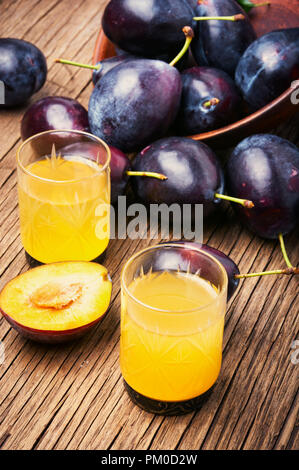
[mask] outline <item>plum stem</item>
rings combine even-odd
[[[194,33],[192,28],[188,26],[185,26],[182,30],[185,36],[185,42],[183,47],[176,57],[169,63],[170,66],[174,66],[185,54],[188,50],[192,40],[194,37]]]
[[[279,274],[286,275],[298,275],[299,273],[299,268],[291,267],[289,267],[289,268],[277,270],[267,271],[254,273],[240,274],[233,276],[237,279],[249,278],[258,277],[269,275],[281,275]]]
[[[217,105],[220,101],[218,98],[214,97],[215,98],[212,98],[203,103],[203,107],[207,108],[207,109],[212,107],[213,106]]]
[[[215,16],[197,17],[193,17],[193,20],[197,21],[214,20],[232,21],[233,22],[243,20],[245,19],[245,16],[242,14],[235,14],[237,15],[227,16]]]
[[[256,273],[252,273],[235,275],[235,278],[239,279],[255,277],[269,275],[281,275],[279,274],[288,275],[298,275],[299,273],[299,267],[294,267],[291,263],[288,257],[285,246],[284,239],[282,234],[278,234],[280,235],[278,236],[283,257],[287,265],[287,268],[278,270],[268,271]]]
[[[287,254],[285,245],[283,235],[280,233],[278,237],[279,239],[281,249],[283,256],[284,259],[288,268],[293,269],[293,266]]]
[[[68,60],[59,58],[54,60],[57,63],[61,63],[63,64],[76,66],[82,68],[90,69],[94,70],[98,70],[101,68],[101,64],[96,65],[92,65],[84,64]]]
[[[129,176],[139,176],[155,178],[161,180],[167,180],[168,178],[168,177],[162,174],[154,172],[140,171],[135,171],[129,170],[125,173]]]
[[[254,203],[252,201],[244,199],[237,198],[223,194],[215,193],[215,198],[221,199],[236,203],[240,204],[244,207],[250,209],[254,207]]]

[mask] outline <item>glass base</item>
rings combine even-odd
[[[25,252],[26,260],[30,267],[31,268],[39,266],[46,263],[43,263],[35,259],[25,250]],[[103,253],[93,260],[90,261],[101,264],[105,261],[106,255],[106,249]]]
[[[212,392],[213,386],[207,391],[199,396],[188,400],[171,402],[167,401],[162,401],[149,398],[137,392],[127,384],[128,383],[124,380],[125,388],[129,396],[133,402],[141,408],[148,412],[161,415],[165,415],[172,416],[181,415],[193,412],[199,410],[205,403],[208,399]]]

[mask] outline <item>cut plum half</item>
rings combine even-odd
[[[112,283],[107,270],[104,266],[91,262],[82,262],[70,261],[47,264],[39,266],[19,275],[7,283],[0,294],[0,311],[6,319],[19,333],[28,338],[39,342],[54,343],[63,342],[79,338],[102,320],[109,306],[111,295]]]

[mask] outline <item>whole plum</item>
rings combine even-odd
[[[178,131],[183,134],[191,135],[216,129],[228,124],[238,119],[240,115],[241,103],[241,99],[240,94],[235,84],[229,75],[224,71],[209,67],[193,67],[186,70],[181,74],[183,86],[182,95],[179,111],[176,122]]]
[[[183,204],[204,204],[204,215],[209,215],[220,201],[214,197],[216,193],[222,194],[224,190],[224,180],[223,171],[216,155],[206,144],[184,137],[168,137],[159,140],[148,146],[135,157],[132,166],[132,171],[153,171],[164,175],[168,178],[163,181],[154,178],[136,177],[131,181],[136,195],[144,202],[150,204],[170,204],[174,203]]]
[[[178,53],[184,43],[184,35],[181,30],[185,26],[193,26],[193,11],[189,4],[183,0],[111,0],[106,7],[102,19],[102,27],[107,37],[115,44],[122,49],[132,54],[154,59],[159,58],[164,54],[169,55]]]
[[[87,110],[76,100],[67,97],[57,96],[49,96],[41,99],[32,104],[27,110],[24,115],[21,122],[21,135],[23,140],[24,140],[38,133],[50,130],[62,130],[66,129],[71,130],[89,131],[89,127]]]
[[[0,38],[0,80],[4,85],[4,104],[0,103],[0,107],[11,107],[23,104],[44,85],[47,75],[47,65],[45,56],[36,46],[29,42],[20,39],[10,38]]]
[[[241,219],[246,226],[255,233],[264,238],[274,239],[281,235],[289,233],[298,224],[299,210],[299,150],[294,144],[277,136],[269,134],[259,134],[248,137],[239,144],[232,153],[227,165],[228,187],[232,196],[251,199],[255,207],[249,210],[238,205],[235,207]]]
[[[88,115],[91,132],[101,138],[109,144],[125,152],[130,152],[138,150],[164,135],[176,118],[180,102],[182,85],[180,74],[177,69],[161,61],[146,59],[138,59],[125,62],[113,68],[97,82],[91,95],[88,110]]]
[[[225,71],[234,78],[235,70],[242,55],[249,45],[256,39],[256,35],[248,16],[238,3],[234,0],[208,0],[199,2],[195,11],[196,17],[226,16],[243,15],[244,19],[236,22],[220,20],[215,20],[199,21],[196,27],[194,40],[192,41],[191,48],[195,59],[198,65],[205,65],[214,67]]]
[[[245,99],[252,110],[256,110],[266,105],[285,91],[291,84],[291,83],[299,78],[299,28],[294,28],[270,32],[261,37],[251,44],[244,53],[239,62],[236,71],[235,80]]]

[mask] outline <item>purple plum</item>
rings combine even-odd
[[[194,40],[192,41],[191,48],[195,59],[198,65],[212,66],[225,71],[234,78],[235,70],[242,55],[249,45],[256,39],[256,35],[252,25],[246,13],[235,0],[208,0],[199,2],[195,10],[195,17],[210,16],[223,16],[244,15],[244,19],[239,21],[231,22],[233,21],[213,20],[199,21],[196,27]]]
[[[181,74],[183,86],[181,102],[176,122],[176,127],[180,134],[191,135],[216,129],[235,121],[240,117],[241,99],[240,94],[235,84],[231,78],[226,72],[210,67],[193,67],[186,70]]]
[[[268,33],[258,39],[249,46],[241,57],[237,67],[235,77],[236,83],[242,93],[245,100],[249,105],[250,109],[254,111],[259,109],[266,105],[277,97],[289,88],[293,81],[299,79],[299,28],[293,28],[291,29],[284,29]]]
[[[298,223],[299,211],[299,151],[297,147],[287,140],[275,135],[265,134],[257,134],[249,137],[242,141],[234,150],[227,164],[228,187],[232,196],[249,199],[253,201],[255,208],[247,209],[236,204],[235,208],[244,224],[255,233],[264,238],[275,239],[281,234],[286,234],[293,230]]]
[[[110,146],[111,156],[110,164],[111,176],[111,203],[113,204],[117,203],[118,196],[124,195],[129,176],[125,173],[131,168],[131,162],[127,156],[117,148]],[[86,142],[77,142],[64,147],[60,151],[64,154],[83,156],[94,161],[101,161],[105,162],[106,158],[103,148],[96,143]]]
[[[42,88],[46,80],[47,74],[47,65],[45,56],[36,46],[29,42],[20,39],[10,38],[0,38],[0,80],[4,85],[4,104],[0,103],[0,108],[17,106],[26,103],[29,98],[35,93]]]
[[[122,49],[132,54],[153,59],[161,58],[162,55],[171,56],[179,52],[184,43],[184,35],[181,29],[186,26],[193,27],[193,10],[188,3],[182,0],[144,0],[140,1],[130,0],[111,0],[106,7],[102,19],[102,27],[107,37],[115,44]]]
[[[175,120],[180,102],[182,84],[180,75],[177,69],[160,60],[140,59],[126,61],[115,67],[102,77],[96,84],[90,98],[88,110],[89,121],[91,132],[109,144],[125,152],[131,152],[139,150],[165,134]]]
[[[61,130],[65,129],[72,130],[77,130],[89,132],[88,115],[86,109],[77,101],[70,98],[58,96],[48,96],[37,101],[28,108],[23,117],[21,123],[21,134],[23,141],[33,135],[50,130]]]
[[[132,184],[135,193],[144,203],[169,204],[175,203],[182,204],[204,204],[204,215],[210,214],[221,201],[214,197],[216,193],[222,194],[224,190],[224,175],[219,161],[214,152],[204,143],[184,137],[167,137],[154,142],[138,154],[133,161],[132,170],[137,171],[156,172],[165,175],[168,179],[164,181],[152,178],[142,177],[133,177]]]

